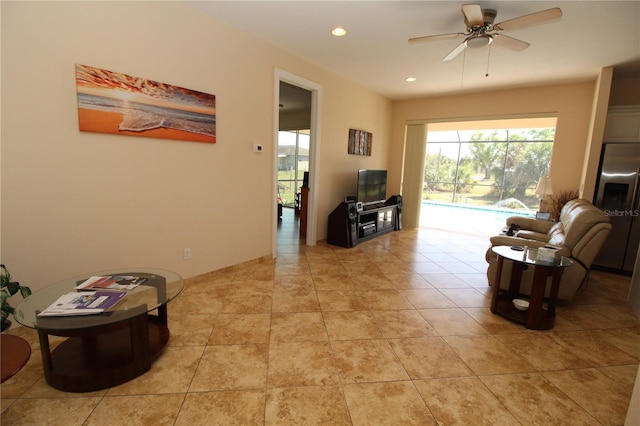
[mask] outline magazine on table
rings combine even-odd
[[[117,304],[127,293],[126,292],[106,291],[84,291],[82,292],[73,292],[62,295],[57,300],[38,315],[42,317],[49,316],[63,316],[86,315],[97,314],[101,313]]]
[[[146,281],[146,278],[128,275],[122,275],[118,276],[114,275],[115,276],[93,276],[87,279],[75,287],[78,290],[131,290]]]

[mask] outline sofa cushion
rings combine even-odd
[[[549,238],[548,234],[529,230],[521,230],[516,233],[516,237],[522,238],[539,241],[546,242],[548,242]]]
[[[578,242],[583,238],[586,233],[596,225],[600,223],[610,223],[609,217],[601,210],[590,204],[584,204],[571,209],[561,216],[563,226],[564,236],[564,243],[573,249]]]
[[[540,233],[547,234],[554,223],[549,221],[540,220],[528,217],[518,216],[511,216],[506,219],[507,228],[508,227],[513,224],[517,225],[521,230],[529,230],[534,231]]]
[[[565,245],[565,230],[563,222],[558,222],[553,225],[549,231],[548,236],[548,242],[553,245],[560,246]]]

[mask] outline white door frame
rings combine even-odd
[[[309,192],[307,224],[306,245],[315,246],[317,237],[317,206],[318,194],[320,189],[319,176],[320,128],[320,109],[322,94],[322,86],[317,83],[275,67],[274,74],[274,133],[273,168],[274,194],[277,195],[278,185],[278,147],[280,82],[285,82],[303,88],[312,92],[310,126],[310,149]],[[272,208],[273,215],[272,226],[272,256],[277,257],[277,233],[278,221],[276,208]]]

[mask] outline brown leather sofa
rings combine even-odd
[[[575,199],[566,203],[562,209],[558,222],[553,222],[524,217],[512,216],[507,219],[507,228],[514,224],[519,227],[514,236],[498,235],[490,238],[491,246],[486,253],[486,259],[489,264],[487,275],[491,287],[496,284],[497,256],[491,251],[491,247],[500,245],[513,246],[527,246],[531,248],[550,246],[557,248],[563,256],[567,257],[574,261],[574,265],[565,269],[560,284],[558,299],[571,300],[586,280],[591,264],[600,250],[611,228],[609,217],[601,210],[585,199]],[[509,279],[511,272],[512,262],[505,259],[500,280],[500,289],[508,289]],[[533,275],[533,268],[529,267],[522,275],[521,292],[529,295]]]

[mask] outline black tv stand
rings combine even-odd
[[[371,210],[380,208],[387,207],[387,203],[385,202],[381,202],[379,203],[375,203],[367,204],[363,205],[363,211]]]
[[[401,196],[393,196],[385,202],[369,204],[362,207],[362,211],[358,211],[356,202],[352,201],[341,202],[329,215],[327,240],[329,244],[350,248],[358,244],[389,232],[401,229],[401,209],[402,205]]]

